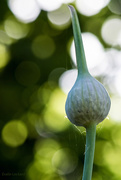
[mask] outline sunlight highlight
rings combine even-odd
[[[77,77],[77,69],[72,69],[74,70],[69,70],[65,72],[60,76],[59,83],[60,88],[62,89],[65,94],[69,94],[68,93],[71,89],[75,82]]]
[[[116,45],[120,45],[121,47],[121,19],[112,17],[112,18],[107,19],[103,24],[101,32],[102,36],[102,37],[107,44],[115,46]]]
[[[20,39],[24,37],[28,34],[29,29],[27,25],[28,24],[24,24],[19,22],[15,19],[16,18],[10,17],[9,18],[5,20],[4,24],[5,30],[8,36],[14,39]]]
[[[40,6],[40,8],[46,11],[52,11],[58,9],[61,5],[61,0],[48,0],[50,1],[46,0],[37,0],[37,1]]]
[[[110,48],[105,50],[107,51],[105,52],[106,54],[108,65],[108,67],[105,72],[105,76],[107,77],[106,80],[111,93],[112,94],[118,94],[116,95],[121,96],[121,51],[113,48]]]
[[[62,4],[65,4],[73,2],[75,0],[37,0],[38,4],[39,4],[41,9],[45,11],[52,11],[56,10],[61,7]]]
[[[76,7],[79,12],[86,16],[90,16],[94,15],[98,13],[106,6],[107,6],[110,1],[111,0],[85,0],[87,1],[83,0],[76,0]]]
[[[90,33],[82,33],[82,37],[84,46],[86,59],[88,68],[89,68],[89,72],[94,76],[98,76],[104,73],[107,68],[108,64],[106,60],[106,57],[103,46],[102,45],[98,39],[94,34]],[[76,66],[76,60],[75,47],[74,42],[73,40],[70,48],[70,53],[73,61]]]
[[[121,69],[120,67],[120,71],[117,72],[114,83],[116,89],[119,95],[121,96]]]
[[[118,15],[121,15],[121,1],[119,0],[111,0],[108,6],[108,7],[110,10],[112,12]]]
[[[121,105],[121,97],[117,96],[113,96],[111,99],[112,105],[111,104],[111,109],[109,114],[112,120],[117,122],[121,122],[121,109],[120,111],[121,107],[120,109]]]
[[[48,18],[50,22],[51,22],[53,26],[59,28],[60,29],[64,29],[66,26],[67,28],[70,23],[70,13],[68,7],[66,5],[62,5],[60,8],[54,11],[48,12]]]
[[[17,18],[21,21],[25,23],[28,23],[34,21],[38,16],[40,12],[40,7],[39,9],[38,5],[35,0],[9,0],[8,3],[10,9]]]

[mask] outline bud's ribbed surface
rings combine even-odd
[[[110,107],[111,104],[109,96],[107,92],[101,83],[100,83],[90,75],[85,75],[82,77],[77,79],[73,87],[69,93],[67,98],[66,105],[65,107],[67,116],[72,123],[79,126],[83,126],[85,127],[89,125],[93,121],[97,123],[97,124],[105,119],[108,114]]]

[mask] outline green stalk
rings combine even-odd
[[[86,61],[84,50],[82,39],[81,35],[81,31],[77,15],[75,10],[73,6],[70,5],[68,6],[71,12],[72,22],[73,31],[75,44],[76,55],[77,65],[78,71],[78,75],[85,74],[85,73],[89,73],[88,70],[87,66]]]
[[[84,163],[83,176],[82,180],[91,180],[92,176],[93,164],[94,156],[95,146],[96,130],[96,123],[93,123],[89,125],[86,129],[86,143],[85,158]]]
[[[74,7],[69,5],[70,10],[71,12],[72,22],[74,38],[75,43],[76,55],[77,63],[78,73],[78,77],[79,77],[85,74],[89,74],[88,68],[87,67],[85,55],[84,50],[81,34],[81,30],[79,24],[78,18],[75,10]],[[93,163],[94,157],[95,144],[96,130],[96,124],[95,122],[91,122],[87,128],[86,126],[86,147],[85,156],[84,165],[83,176],[82,180],[91,180],[92,176]]]

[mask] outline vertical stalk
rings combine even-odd
[[[84,50],[82,39],[81,34],[81,30],[79,24],[78,18],[75,10],[73,6],[69,5],[68,6],[71,12],[72,22],[73,31],[75,44],[76,56],[77,64],[78,72],[79,76],[81,74],[89,73],[88,72],[86,61]]]
[[[91,180],[92,176],[93,164],[94,156],[95,146],[96,130],[96,123],[93,123],[89,125],[86,129],[86,145],[85,156],[84,163],[83,176],[82,180]]]
[[[75,10],[72,5],[71,7],[69,4],[69,6],[71,12],[72,20],[72,24],[74,37],[76,53],[77,64],[78,72],[78,77],[83,75],[85,74],[89,74],[87,66],[86,61],[84,50],[81,34],[81,30],[79,24],[78,18]],[[82,180],[91,180],[92,176],[93,163],[94,157],[95,144],[96,130],[96,124],[95,122],[91,122],[87,128],[86,126],[86,147],[85,156],[84,165],[83,176]]]

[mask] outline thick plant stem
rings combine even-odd
[[[95,146],[96,130],[96,123],[93,123],[89,125],[86,129],[86,143],[85,158],[84,163],[83,176],[82,180],[91,180],[92,176],[93,163],[94,157]]]

